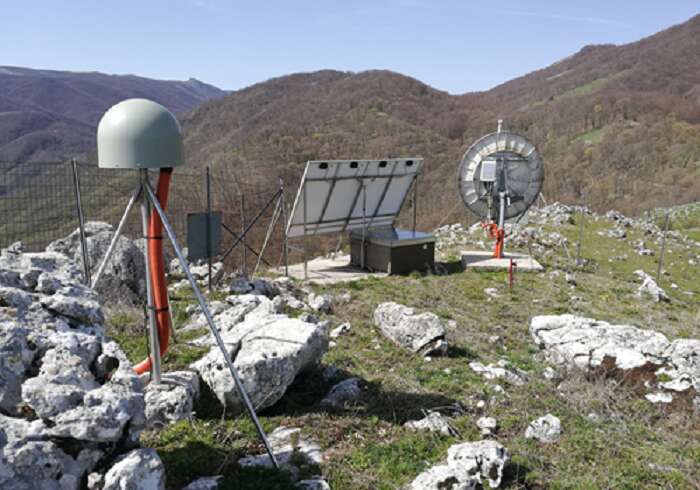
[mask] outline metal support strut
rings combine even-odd
[[[264,430],[261,425],[254,408],[233,364],[228,351],[220,334],[214,323],[212,316],[203,296],[195,280],[190,271],[189,266],[178,244],[172,228],[162,208],[148,182],[144,182],[144,187],[148,198],[161,219],[165,230],[176,254],[180,264],[188,280],[194,291],[195,295],[209,327],[223,356],[225,362],[234,380],[237,389],[264,445],[272,463],[275,468],[279,468],[278,464]]]
[[[79,220],[79,229],[81,245],[84,274],[84,284],[88,285],[91,283],[90,270],[90,266],[88,256],[85,229],[85,223],[82,205],[80,183],[77,164],[76,160],[74,158],[71,162],[72,168],[77,212]]]

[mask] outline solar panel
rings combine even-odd
[[[422,167],[424,159],[414,158],[379,160],[328,160],[308,162],[297,194],[287,228],[287,236],[292,237],[336,233],[354,229],[386,227],[394,224],[412,184]]]

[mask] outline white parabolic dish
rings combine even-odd
[[[507,191],[512,203],[505,207],[505,218],[509,219],[523,214],[536,200],[543,186],[544,176],[543,164],[535,147],[527,139],[513,132],[502,131],[489,134],[476,141],[465,153],[460,163],[458,177],[459,192],[467,208],[482,218],[492,219],[496,216],[489,216],[489,208],[487,198],[487,186],[481,180],[483,163],[499,160],[505,165]]]

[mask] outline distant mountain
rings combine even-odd
[[[363,158],[397,156],[424,156],[427,167],[421,190],[424,214],[429,222],[439,221],[457,203],[456,172],[461,155],[476,138],[495,129],[497,120],[504,119],[506,127],[523,133],[537,145],[546,163],[545,198],[592,204],[600,209],[619,208],[626,212],[700,199],[700,16],[632,44],[588,46],[564,60],[486,91],[455,96],[434,89],[414,79],[388,71],[347,72],[327,71],[290,75],[263,82],[203,104],[183,117],[189,161],[218,165],[243,178],[265,180],[279,175],[298,177],[306,160],[328,158]]]
[[[206,100],[224,95],[224,91],[194,79],[183,81],[163,81],[128,75],[111,75],[95,72],[75,72],[31,69],[18,67],[0,66],[0,161],[52,161],[83,155],[94,148],[95,130],[101,116],[107,108],[125,98],[142,97],[157,101],[176,113],[181,113],[194,108]]]

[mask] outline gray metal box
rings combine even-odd
[[[390,274],[406,274],[416,270],[421,272],[434,269],[434,252],[435,238],[433,234],[389,228],[379,228],[365,231],[364,263],[362,259],[362,230],[355,230],[350,233],[351,250],[351,264],[358,266],[363,266],[369,270],[386,272]]]
[[[199,213],[189,213],[187,217],[187,229],[188,259],[192,261],[209,257],[207,246],[207,231],[209,215],[204,211]],[[211,212],[210,231],[210,249],[212,258],[220,254],[221,236],[221,229],[222,213],[218,211]]]

